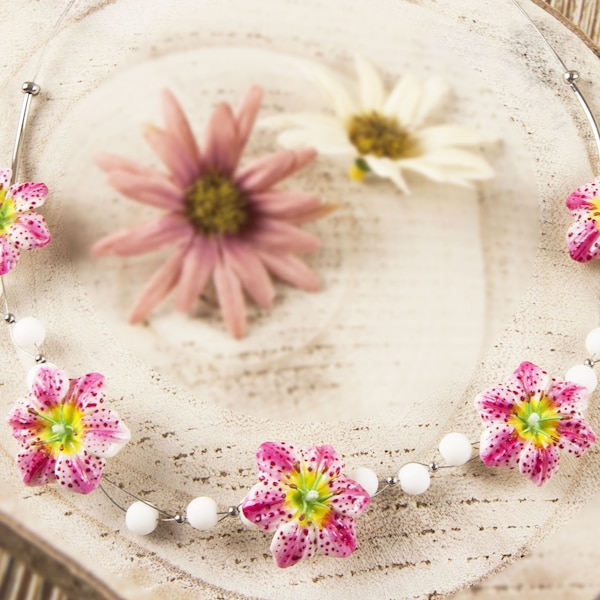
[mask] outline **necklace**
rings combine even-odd
[[[317,439],[330,439],[325,435],[321,436],[319,435],[315,436],[314,431],[310,434],[306,434],[304,438]],[[367,443],[365,443],[367,439],[363,439],[358,441],[357,447],[367,448],[371,446]],[[143,489],[143,484],[140,486],[134,482],[126,487],[133,489]],[[352,447],[352,442],[351,444],[349,438],[347,445],[342,447]],[[218,445],[216,439],[214,445],[215,449],[222,446]],[[249,463],[246,468],[250,470],[251,466]],[[495,378],[490,381],[497,381],[497,374]],[[207,443],[206,446],[210,447],[210,444]],[[169,437],[166,438],[168,444]],[[259,444],[255,444],[254,448],[255,447]],[[236,450],[229,450],[234,452]]]

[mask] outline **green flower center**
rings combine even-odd
[[[413,138],[399,122],[396,118],[387,116],[374,111],[353,116],[347,126],[348,136],[360,155],[370,155],[381,158],[386,157],[394,160],[415,156],[418,152],[417,144]]]
[[[559,439],[557,428],[561,418],[555,405],[548,397],[544,396],[538,400],[533,399],[525,401],[516,405],[513,414],[508,423],[513,425],[518,436],[526,442],[533,442],[538,448],[545,448],[555,444]]]
[[[4,235],[8,230],[12,224],[16,221],[17,215],[15,208],[15,204],[13,200],[6,197],[6,189],[0,189],[0,235]]]
[[[227,177],[214,170],[210,170],[203,174],[187,191],[185,202],[185,214],[197,230],[204,235],[216,235],[237,234],[248,224],[250,217],[248,201],[243,192]]]
[[[324,472],[317,472],[310,470],[304,465],[298,465],[287,476],[287,484],[289,488],[284,503],[297,519],[306,524],[313,523],[320,528],[330,512],[329,501],[332,495],[329,485],[330,479],[324,476]]]
[[[36,412],[40,420],[40,439],[42,444],[47,447],[54,456],[61,454],[75,454],[79,452],[83,445],[83,436],[85,432],[85,426],[82,421],[84,415],[83,411],[73,403],[67,404],[63,403],[44,413]]]

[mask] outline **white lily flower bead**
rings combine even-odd
[[[600,326],[590,331],[586,337],[585,346],[587,350],[590,355],[596,355],[600,358]]]
[[[428,468],[426,466],[416,463],[408,463],[399,470],[398,478],[403,491],[410,495],[418,495],[424,493],[430,486],[430,476]]]
[[[190,502],[187,508],[186,513],[187,520],[191,526],[199,530],[207,530],[214,526],[218,521],[218,508],[216,502],[212,499],[208,497],[197,497]]]
[[[38,347],[45,341],[46,331],[44,324],[34,317],[25,317],[20,319],[13,325],[12,332],[12,338],[14,343],[18,346],[33,353],[37,352]]]
[[[130,506],[126,512],[126,525],[129,530],[138,535],[148,535],[156,529],[159,519],[159,513],[155,508],[141,501],[137,501]]]
[[[598,383],[598,379],[596,374],[592,368],[586,365],[576,365],[570,368],[565,377],[565,380],[586,387],[590,395],[596,388]]]
[[[34,379],[38,371],[42,367],[47,367],[56,370],[57,366],[50,362],[46,362],[42,364],[37,364],[30,368],[28,372],[26,377],[26,381],[28,389],[31,389]]]
[[[441,439],[439,446],[439,451],[447,466],[460,466],[465,464],[471,459],[472,453],[472,445],[469,439],[462,433],[454,432],[448,434]]]
[[[351,478],[362,486],[369,495],[371,497],[375,495],[378,489],[379,485],[378,477],[374,471],[365,467],[358,467],[352,472]]]

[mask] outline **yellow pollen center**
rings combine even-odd
[[[370,155],[381,158],[385,157],[395,160],[402,158],[407,158],[418,154],[418,148],[414,139],[402,126],[396,118],[387,116],[375,111],[359,114],[352,117],[347,126],[348,136],[360,155]]]
[[[589,200],[590,204],[594,207],[591,216],[597,223],[600,223],[600,198],[594,198]]]
[[[545,448],[553,445],[559,440],[559,436],[557,428],[561,418],[555,405],[549,397],[543,396],[540,400],[534,399],[526,400],[516,405],[513,411],[513,416],[509,419],[508,423],[514,427],[517,434],[521,439],[527,442],[533,442],[538,448]]]
[[[0,235],[4,235],[17,218],[14,201],[11,199],[6,197],[6,189],[0,189]]]
[[[213,169],[203,174],[187,191],[185,202],[185,214],[197,230],[204,235],[216,235],[237,234],[248,225],[250,216],[247,198],[232,180]]]
[[[82,421],[84,414],[82,410],[77,407],[75,403],[61,404],[46,412],[41,413],[37,413],[40,420],[40,431],[39,433],[40,441],[50,452],[54,456],[65,454],[71,455],[76,454],[80,451],[83,445],[83,436],[85,432],[85,426]]]
[[[286,495],[284,504],[291,514],[303,524],[314,523],[318,528],[322,527],[330,512],[329,501],[332,495],[329,484],[331,479],[322,472],[311,471],[304,465],[299,465],[287,475],[285,482],[289,489]]]

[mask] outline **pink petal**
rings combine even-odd
[[[119,418],[116,412],[105,408],[98,408],[86,414],[81,420],[85,427],[85,433],[83,442],[87,452],[92,455],[99,456],[114,455],[114,445],[121,446],[127,443],[130,439],[131,435],[129,430]]]
[[[271,442],[263,442],[257,451],[256,457],[259,474],[259,480],[265,476],[273,480],[278,481],[287,473],[291,472],[296,464],[301,461],[301,457],[295,449],[293,445],[283,442],[279,443]]]
[[[236,123],[230,106],[226,103],[222,103],[217,106],[212,115],[207,127],[203,161],[204,167],[213,168],[223,175],[231,175],[236,167],[240,152],[237,138]]]
[[[282,280],[300,289],[310,292],[317,292],[320,288],[320,281],[317,275],[297,257],[290,255],[281,255],[258,251],[259,256],[270,272]]]
[[[199,173],[199,169],[194,157],[190,155],[186,148],[177,137],[163,130],[153,126],[147,126],[145,129],[145,137],[148,142],[157,155],[167,167],[172,175],[176,183],[183,188],[187,188],[197,177]]]
[[[43,421],[35,412],[36,408],[29,399],[21,398],[16,401],[7,416],[7,421],[12,430],[12,434],[22,447],[29,448],[39,441],[39,434]]]
[[[245,335],[246,321],[246,309],[241,284],[239,279],[230,267],[226,265],[221,257],[217,257],[213,278],[220,308],[228,329],[232,336],[237,339],[241,339]]]
[[[246,145],[252,130],[263,99],[263,91],[261,87],[257,86],[252,86],[242,100],[236,116],[237,128],[238,154],[236,165]]]
[[[172,211],[182,211],[184,206],[184,191],[162,174],[153,175],[132,173],[124,170],[110,171],[107,181],[114,189],[126,196],[141,203]]]
[[[93,372],[70,381],[70,387],[67,397],[69,401],[74,401],[79,408],[85,412],[96,409],[105,402],[104,385],[104,377],[101,373]]]
[[[562,381],[554,383],[548,390],[546,394],[548,397],[558,409],[559,414],[562,416],[580,415],[587,407],[589,394],[586,388],[572,382]]]
[[[301,230],[292,225],[280,220],[264,218],[257,218],[253,224],[252,228],[243,234],[243,238],[251,244],[269,252],[285,254],[294,253],[308,253],[314,251],[319,248],[320,244],[319,240],[312,234]]]
[[[108,173],[115,171],[121,171],[137,175],[141,175],[152,178],[157,176],[164,177],[159,171],[145,166],[131,159],[108,153],[102,153],[95,156],[94,161],[99,168]]]
[[[20,254],[19,250],[12,244],[7,235],[0,236],[0,276],[6,274],[14,269],[18,261]]]
[[[59,404],[66,395],[69,388],[69,379],[62,370],[50,367],[42,366],[37,371],[32,383],[31,390],[29,394],[28,399],[34,409],[39,412],[43,412],[54,407]]]
[[[286,221],[295,225],[301,225],[322,219],[339,209],[340,205],[336,203],[324,203],[313,209],[310,209],[287,218]]]
[[[163,114],[168,131],[177,138],[187,151],[189,155],[194,161],[199,172],[200,164],[200,154],[199,149],[188,120],[179,102],[169,90],[165,89],[161,94]]]
[[[548,387],[550,380],[548,373],[532,363],[526,361],[519,365],[511,377],[506,387],[516,395],[519,395],[521,400],[528,398],[533,399],[540,399]]]
[[[129,318],[130,323],[134,324],[146,318],[154,309],[169,293],[176,285],[180,276],[183,260],[189,246],[188,243],[181,248],[159,269],[154,274],[144,287],[140,295],[132,308]]]
[[[197,235],[194,238],[184,259],[180,278],[176,303],[176,308],[181,311],[186,313],[191,311],[193,306],[203,291],[214,269],[217,256],[217,246],[215,240],[211,238],[207,238]]]
[[[304,527],[296,520],[295,520],[281,526],[274,535],[270,547],[271,552],[278,567],[283,568],[289,567],[304,559],[312,557],[316,551],[316,541],[317,533],[313,527]]]
[[[45,485],[52,482],[56,479],[55,474],[56,459],[49,454],[41,450],[31,450],[22,452],[17,455],[17,464],[21,472],[23,481],[26,485],[31,486]]]
[[[345,465],[333,447],[329,445],[323,445],[319,446],[314,446],[301,452],[303,460],[306,464],[309,471],[322,472],[329,479],[337,477],[340,475]]]
[[[360,484],[345,476],[340,476],[330,481],[329,486],[330,490],[335,496],[329,500],[330,507],[337,513],[342,515],[355,517],[361,514],[370,504],[370,496]]]
[[[14,246],[21,250],[26,250],[45,247],[51,240],[51,236],[46,223],[42,215],[34,212],[29,212],[19,215],[15,223],[10,228],[8,232],[9,238]]]
[[[598,223],[595,219],[587,217],[579,217],[572,223],[567,232],[567,244],[571,258],[579,262],[586,262],[600,256],[600,231]]]
[[[241,509],[245,517],[263,531],[269,532],[273,531],[283,524],[288,523],[293,515],[285,508],[284,503],[286,493],[279,482],[272,480],[264,480],[253,486],[246,498],[242,501]]]
[[[553,476],[557,471],[559,467],[559,461],[560,455],[557,446],[550,446],[546,448],[538,448],[532,443],[528,443],[522,451],[519,462],[519,469],[521,473],[533,481],[536,485],[541,486]]]
[[[12,170],[7,168],[3,168],[5,169],[0,169],[0,189],[7,189],[9,185],[12,173]]]
[[[61,454],[56,460],[55,474],[59,483],[75,492],[83,494],[88,494],[98,487],[101,478],[102,472],[106,462],[103,458],[89,455],[85,450],[77,454],[73,455]]]
[[[357,544],[354,518],[331,512],[328,520],[325,526],[318,534],[317,542],[319,551],[325,555],[340,558],[344,558],[353,553],[356,548]]]
[[[524,445],[517,435],[512,425],[497,423],[488,427],[482,432],[480,440],[480,457],[483,463],[489,467],[502,467],[513,468],[518,464],[520,455]]]
[[[507,422],[511,418],[515,404],[521,400],[522,394],[521,390],[512,389],[504,385],[498,385],[490,388],[477,396],[474,401],[475,407],[480,414],[483,423]]]
[[[558,425],[558,433],[560,438],[558,446],[561,450],[565,450],[569,453],[579,457],[594,444],[596,440],[596,436],[589,425],[582,418],[571,418],[573,419],[561,420]]]
[[[42,183],[33,183],[29,182],[16,184],[10,187],[8,194],[14,199],[17,212],[25,212],[30,211],[43,205],[48,195],[48,189],[46,185]]]
[[[190,239],[194,234],[194,230],[187,220],[178,214],[167,214],[133,227],[113,233],[97,241],[90,250],[93,256],[102,256],[114,254],[122,256],[126,256],[150,252],[168,244],[180,243]]]
[[[587,208],[591,208],[591,205],[588,200],[600,197],[600,175],[593,182],[584,184],[575,190],[566,200],[566,204],[570,211],[575,211],[583,207]]]
[[[249,199],[253,208],[258,214],[266,216],[279,218],[287,220],[296,217],[320,207],[321,203],[319,197],[315,195],[299,192],[289,192],[277,190],[270,190],[251,195]]]
[[[268,273],[263,264],[256,255],[253,249],[242,242],[233,238],[229,238],[223,241],[223,250],[226,263],[230,264],[244,288],[260,307],[267,309],[271,308],[275,295],[275,291],[271,280]]]
[[[255,194],[264,191],[303,168],[313,160],[317,154],[314,149],[300,149],[298,150],[283,150],[260,158],[250,163],[240,171],[237,177],[237,182],[239,186],[250,194]]]

